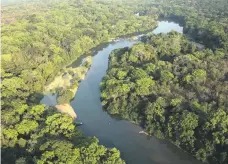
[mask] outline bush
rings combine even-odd
[[[74,93],[72,91],[68,90],[61,90],[60,92],[59,90],[57,101],[58,104],[63,104],[68,103],[73,99],[74,95]]]

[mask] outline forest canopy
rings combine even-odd
[[[228,131],[227,119],[228,71],[227,61],[228,57],[228,0],[193,0],[189,1],[177,0],[147,0],[143,1],[139,0],[53,0],[49,1],[39,0],[29,1],[25,3],[7,5],[3,6],[2,11],[1,42],[2,40],[1,67],[2,89],[1,100],[2,109],[1,122],[2,134],[1,141],[2,163],[120,163],[125,163],[120,157],[120,153],[116,148],[110,149],[100,145],[95,137],[87,138],[77,129],[73,119],[66,115],[57,112],[51,107],[38,104],[43,95],[44,86],[50,83],[61,69],[83,54],[88,54],[92,48],[121,36],[146,31],[155,28],[158,19],[171,19],[183,25],[185,33],[188,37],[173,32],[167,35],[152,35],[143,38],[143,42],[132,47],[116,50],[110,55],[109,69],[107,75],[101,83],[102,97],[103,103],[107,111],[112,114],[119,114],[124,118],[131,120],[143,126],[148,132],[161,138],[166,137],[185,150],[193,154],[198,160],[214,163],[227,163],[228,157],[227,143]],[[187,39],[190,38],[205,45],[206,50],[201,51]],[[72,93],[62,93],[59,102],[69,101],[72,97]]]
[[[60,70],[81,55],[89,53],[90,49],[95,47],[102,43],[107,42],[119,36],[147,30],[153,28],[156,24],[156,15],[144,16],[138,17],[134,14],[136,6],[132,6],[127,4],[121,7],[118,3],[114,4],[110,2],[105,3],[96,1],[65,0],[63,1],[34,1],[26,3],[4,6],[2,11],[3,15],[2,36],[1,35],[2,45],[2,65],[1,69],[2,83],[1,87],[2,91],[1,99],[2,103],[2,146],[2,162],[5,163],[98,163],[125,163],[120,158],[120,152],[115,148],[109,149],[99,145],[97,138],[86,138],[78,131],[73,120],[69,116],[55,112],[54,110],[38,104],[43,95],[43,90],[45,86],[51,82]],[[58,99],[58,103],[64,103],[69,101],[73,97],[72,93],[66,92],[62,92]]]
[[[107,111],[111,114],[118,114],[127,119],[141,125],[150,134],[154,135],[159,138],[168,138],[178,146],[194,155],[198,159],[205,162],[226,164],[228,159],[228,105],[227,101],[228,89],[228,83],[227,79],[228,69],[228,55],[222,55],[209,49],[203,50],[197,50],[196,46],[184,36],[175,32],[167,34],[152,35],[144,37],[144,43],[135,44],[132,48],[117,49],[111,53],[109,61],[109,68],[106,75],[100,83],[102,103]]]
[[[133,46],[132,48],[119,49],[112,52],[109,59],[109,67],[106,75],[100,85],[102,91],[101,95],[103,107],[111,114],[118,114],[125,118],[141,125],[147,132],[160,138],[166,138],[170,140],[178,146],[192,154],[199,160],[204,162],[224,164],[228,162],[228,106],[227,102],[228,88],[228,50],[228,2],[223,0],[216,1],[210,0],[194,0],[190,1],[174,0],[164,0],[163,3],[154,0],[138,13],[143,15],[152,14],[159,14],[160,18],[170,19],[179,23],[184,26],[184,35],[173,32],[167,34],[149,35],[142,38],[143,42]],[[205,50],[200,50],[190,40],[204,44],[206,48]]]

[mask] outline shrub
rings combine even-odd
[[[68,90],[61,90],[60,92],[59,90],[57,101],[58,104],[63,104],[68,103],[73,99],[74,95],[74,93],[72,91]]]

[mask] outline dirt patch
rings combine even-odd
[[[77,116],[74,110],[70,104],[62,104],[54,106],[58,109],[57,110],[63,113],[65,113],[69,115],[73,118],[75,118],[73,119],[77,118]]]

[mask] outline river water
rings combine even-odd
[[[126,39],[122,39],[115,42],[113,42],[98,50],[97,50],[92,59],[92,65],[86,76],[86,78],[81,82],[75,97],[71,102],[71,104],[78,116],[77,121],[83,122],[83,125],[79,127],[86,136],[95,136],[99,139],[100,143],[108,147],[115,147],[120,150],[122,158],[129,164],[196,164],[201,163],[192,158],[188,153],[184,152],[166,140],[161,140],[154,137],[149,137],[143,134],[138,134],[142,129],[141,127],[125,120],[111,117],[107,112],[103,111],[100,99],[100,93],[99,84],[106,73],[108,66],[108,57],[112,50],[125,47],[130,47],[140,41],[133,41]],[[161,32],[166,33],[173,30],[182,33],[184,29],[174,22],[161,21],[153,32],[156,34]],[[50,95],[42,100],[42,102],[48,103],[48,98],[50,101]]]

